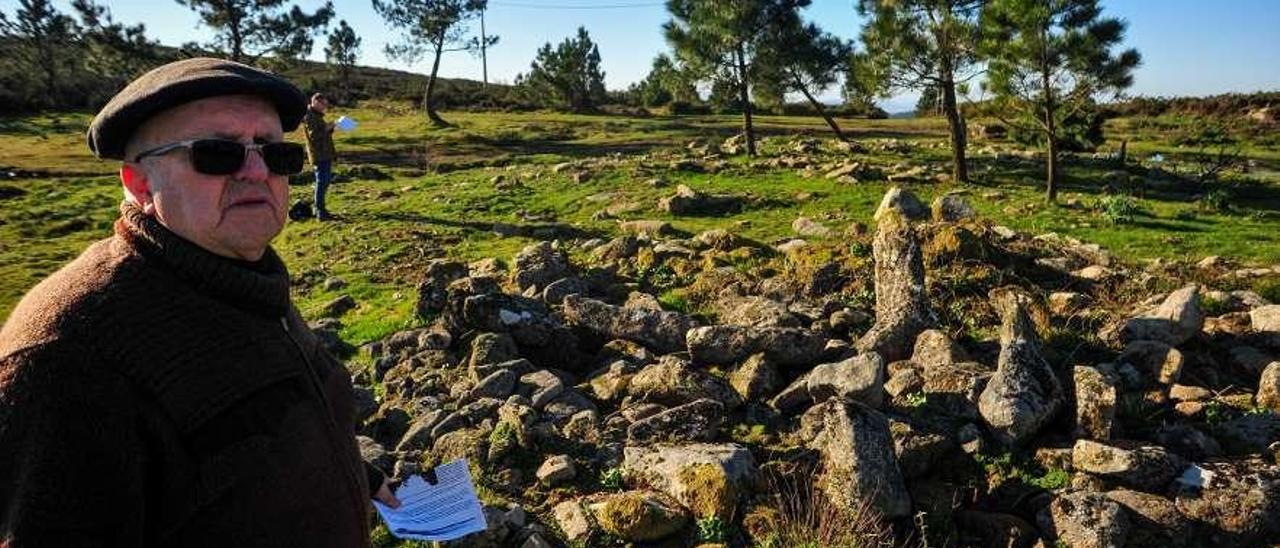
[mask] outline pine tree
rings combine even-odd
[[[285,0],[175,0],[180,4],[196,12],[204,24],[215,31],[215,42],[209,48],[221,52],[238,62],[255,63],[269,55],[273,63],[284,64],[309,54],[313,46],[313,36],[324,29],[335,14],[331,0],[311,14],[294,5],[286,11]]]
[[[400,44],[388,44],[385,49],[388,56],[409,63],[415,63],[427,53],[431,53],[433,61],[423,98],[423,106],[433,124],[440,126],[450,125],[435,111],[434,94],[441,57],[445,52],[464,51],[474,52],[497,43],[498,36],[488,35],[482,47],[480,37],[471,36],[467,22],[479,16],[487,6],[487,0],[373,0],[374,9],[392,26],[404,32]]]
[[[62,93],[61,79],[70,69],[73,57],[66,54],[67,45],[74,43],[79,30],[72,18],[57,11],[49,0],[19,0],[19,5],[12,20],[0,12],[0,37],[18,44],[11,54],[16,62],[26,67],[30,72],[40,74],[43,91],[44,106],[60,106]]]
[[[539,49],[528,74],[519,76],[517,83],[532,91],[534,96],[543,97],[551,96],[558,98],[560,104],[576,112],[589,111],[605,100],[604,72],[600,68],[600,56],[598,47],[591,39],[585,28],[579,27],[575,37],[566,39],[553,49],[549,42]]]
[[[329,35],[325,53],[326,61],[330,66],[331,71],[336,74],[339,86],[342,91],[341,95],[347,94],[351,88],[351,74],[359,54],[359,50],[362,40],[354,31],[345,20],[341,20],[337,28]]]
[[[1111,51],[1123,41],[1126,24],[1118,19],[1101,17],[1101,8],[1096,0],[992,0],[984,13],[982,51],[988,58],[986,90],[994,95],[995,110],[1007,125],[1043,134],[1046,150],[1046,199],[1056,201],[1058,186],[1058,151],[1065,121],[1087,117],[1095,107],[1097,98],[1107,94],[1116,95],[1133,83],[1132,71],[1140,64],[1141,57],[1134,48],[1116,54]],[[1016,118],[1001,113],[1017,113]]]
[[[827,89],[836,84],[842,74],[848,79],[857,78],[846,70],[853,52],[852,44],[824,31],[815,24],[803,24],[797,12],[793,10],[782,15],[769,27],[771,47],[763,49],[756,59],[760,69],[760,89],[769,88],[774,90],[772,94],[782,97],[791,92],[799,92],[824,120],[839,140],[846,140],[845,136],[834,119],[814,95]]]
[[[664,34],[682,65],[689,68],[702,79],[712,80],[713,97],[717,97],[716,91],[736,90],[736,102],[740,104],[743,112],[743,130],[749,156],[757,155],[753,122],[752,87],[756,80],[756,58],[759,53],[772,45],[768,40],[770,26],[795,9],[809,5],[809,0],[667,0],[667,9],[673,18],[664,25]]]
[[[957,104],[957,87],[974,75],[973,70],[977,61],[978,19],[984,0],[858,0],[858,10],[871,18],[863,30],[862,37],[870,56],[871,73],[882,91],[902,89],[924,90],[930,86],[936,87],[941,96],[942,111],[948,123],[953,160],[953,179],[960,182],[968,182],[965,126]]]

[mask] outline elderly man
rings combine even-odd
[[[268,243],[283,229],[288,201],[287,176],[302,171],[304,150],[282,140],[301,120],[307,101],[298,89],[278,76],[243,65],[217,59],[190,59],[161,66],[131,83],[105,106],[88,129],[89,146],[98,157],[124,161],[119,172],[125,196],[113,236],[100,241],[26,294],[0,332],[0,546],[363,546],[369,544],[370,496],[396,506],[381,473],[362,462],[355,438],[352,388],[346,370],[320,347],[290,300],[288,271]]]

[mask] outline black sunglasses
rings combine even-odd
[[[163,155],[175,150],[186,148],[190,149],[190,157],[193,168],[200,173],[208,175],[227,175],[237,172],[242,166],[250,150],[258,151],[270,172],[277,175],[291,175],[301,173],[305,158],[305,149],[301,144],[285,142],[258,144],[244,144],[236,141],[223,139],[196,139],[168,144],[142,152],[136,155],[133,161],[137,162],[146,157]]]

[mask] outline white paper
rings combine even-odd
[[[346,132],[353,131],[358,125],[356,121],[346,116],[341,116],[335,123],[335,127],[340,130]]]
[[[400,507],[393,509],[375,500],[374,505],[391,533],[398,538],[431,541],[444,541],[456,539],[469,534],[485,530],[487,526],[482,507],[477,497],[466,459],[460,459],[435,467],[438,482],[433,486],[420,476],[416,475],[410,477],[396,489],[394,494],[401,503]]]
[[[1184,486],[1196,488],[1203,488],[1212,482],[1215,474],[1192,463],[1176,481]]]

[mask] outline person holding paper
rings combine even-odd
[[[328,106],[327,98],[322,93],[315,93],[311,97],[304,121],[308,156],[313,167],[315,179],[314,196],[314,213],[318,221],[329,221],[332,217],[326,207],[325,199],[328,187],[332,180],[332,171],[333,163],[336,159],[336,149],[333,138],[335,124],[326,122],[324,116]]]
[[[355,435],[353,391],[348,371],[322,348],[291,301],[287,268],[269,243],[282,230],[288,206],[288,176],[303,170],[303,146],[283,139],[303,119],[307,98],[291,83],[269,72],[221,59],[192,58],[161,66],[132,81],[99,112],[88,129],[88,146],[98,158],[117,160],[124,197],[113,233],[26,293],[0,330],[0,546],[368,547],[371,498],[398,507],[382,472],[362,461]]]

